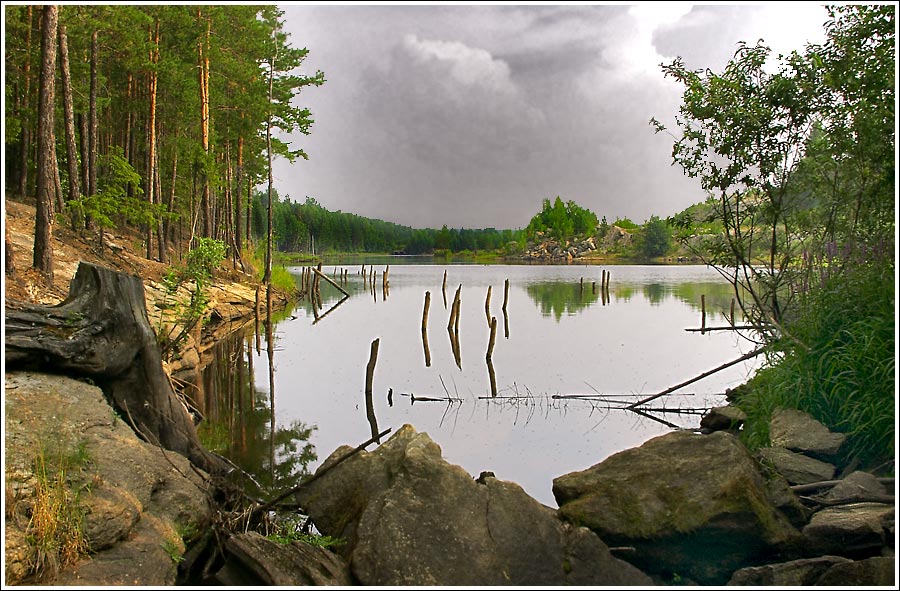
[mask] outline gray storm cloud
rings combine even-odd
[[[328,82],[299,96],[298,103],[310,107],[316,120],[311,137],[296,138],[311,159],[293,166],[281,161],[276,168],[276,187],[296,200],[312,195],[324,206],[419,227],[524,227],[546,197],[571,199],[611,219],[627,216],[639,222],[653,214],[667,216],[704,197],[697,184],[670,165],[671,137],[654,134],[647,121],[652,117],[672,120],[680,102],[680,89],[662,76],[659,64],[679,55],[689,55],[693,65],[722,67],[739,39],[754,39],[753,22],[759,31],[778,22],[760,16],[760,7],[616,6],[286,6],[286,27],[295,45],[309,47],[308,70],[323,69]]]

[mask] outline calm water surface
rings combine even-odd
[[[697,428],[700,415],[653,411],[648,418],[615,407],[673,386],[749,351],[753,345],[730,331],[694,333],[683,329],[701,326],[700,295],[706,298],[708,326],[727,324],[732,290],[714,270],[701,266],[554,266],[399,264],[400,259],[390,259],[390,287],[386,299],[381,286],[385,261],[378,261],[375,295],[359,276],[360,266],[326,265],[327,274],[349,268],[348,299],[323,282],[324,305],[318,319],[305,301],[274,325],[270,353],[264,329],[258,353],[253,331],[219,343],[216,361],[205,370],[199,404],[208,418],[201,427],[208,442],[267,485],[287,485],[306,470],[312,471],[340,445],[359,445],[379,431],[409,423],[439,443],[445,458],[476,476],[485,469],[517,483],[540,502],[556,507],[551,490],[553,477],[589,467],[622,450],[679,427]],[[746,380],[754,367],[748,362],[717,374],[651,404],[656,409],[701,409],[723,403],[723,391]],[[491,285],[490,315],[498,320],[492,359],[496,396],[492,396],[490,372],[485,358],[490,332],[484,301]],[[462,285],[457,359],[447,325],[454,293]],[[371,399],[364,396],[366,367],[373,339],[380,339]],[[431,292],[427,337],[430,359],[427,365],[421,329],[425,291]],[[608,301],[600,288],[602,268],[611,271]],[[506,318],[502,311],[505,278],[510,284]],[[446,305],[440,285],[447,270]]]

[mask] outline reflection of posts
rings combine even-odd
[[[496,381],[495,374],[492,362],[492,355],[494,347],[496,334],[497,322],[496,317],[492,317],[490,324],[490,334],[488,346],[486,354],[486,362],[488,369],[492,398],[497,395]]]
[[[426,291],[425,298],[421,330],[426,367],[430,367],[431,363],[431,358],[427,335],[427,325],[431,296],[430,291]]]
[[[461,360],[460,347],[459,343],[458,334],[450,327],[448,327],[448,332],[450,340],[451,346],[455,361],[457,365],[460,370],[462,369],[461,364]]]
[[[490,386],[491,390],[491,396],[496,398],[497,394],[497,390],[495,372],[491,358],[486,359],[489,377]]]
[[[378,428],[377,421],[374,410],[373,398],[372,394],[369,390],[365,395],[366,416],[370,426],[373,441],[380,443],[379,429]]]

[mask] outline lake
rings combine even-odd
[[[715,270],[702,266],[631,266],[428,264],[410,257],[386,257],[375,261],[375,290],[361,277],[359,260],[324,266],[323,271],[338,279],[347,268],[346,297],[322,280],[322,309],[314,311],[306,300],[274,320],[270,349],[264,329],[258,351],[253,327],[217,344],[215,361],[205,369],[197,403],[207,418],[199,427],[207,445],[232,459],[266,487],[289,486],[304,472],[313,470],[340,445],[358,446],[380,431],[409,423],[439,444],[445,458],[477,477],[481,471],[493,471],[498,479],[514,481],[540,502],[556,508],[551,490],[553,477],[591,466],[620,451],[677,428],[697,428],[702,410],[724,403],[724,391],[745,381],[755,368],[752,361],[737,365],[648,404],[656,410],[641,416],[620,407],[674,386],[750,351],[754,345],[733,331],[687,332],[701,326],[701,296],[705,297],[708,327],[727,325],[733,291]],[[374,339],[380,339],[370,398],[365,393],[367,364]],[[490,367],[485,359],[491,330],[484,302],[491,286],[490,315],[498,320]],[[447,329],[454,293],[461,284],[458,338]],[[431,294],[427,332],[428,359],[421,330],[425,291]],[[381,289],[384,264],[390,264],[388,294]],[[610,273],[608,299],[600,286],[604,270]],[[509,283],[507,314],[502,311],[506,279]],[[446,301],[441,285],[447,271]],[[302,268],[288,268],[299,279]]]

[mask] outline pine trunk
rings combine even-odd
[[[54,131],[54,106],[57,21],[58,10],[56,6],[49,5],[42,8],[41,61],[38,113],[37,179],[37,190],[33,266],[52,282],[53,273],[52,256],[52,231],[53,203],[56,189],[54,163],[56,159]]]
[[[65,129],[67,153],[68,186],[69,192],[68,199],[74,201],[80,197],[78,151],[75,131],[73,102],[68,53],[66,29],[65,25],[59,25],[59,45],[62,89],[63,93]]]
[[[98,38],[98,31],[92,31],[91,43],[90,82],[89,117],[89,131],[88,168],[89,174],[88,195],[97,195],[97,154],[99,141],[98,132],[98,113],[97,108],[98,80],[97,65],[99,57]]]
[[[21,141],[20,170],[18,192],[20,197],[24,199],[27,195],[28,185],[28,175],[31,138],[30,116],[23,117]],[[26,54],[23,68],[24,80],[24,102],[26,113],[31,94],[31,39],[33,14],[32,7],[28,6],[26,11],[27,21],[25,47]]]

